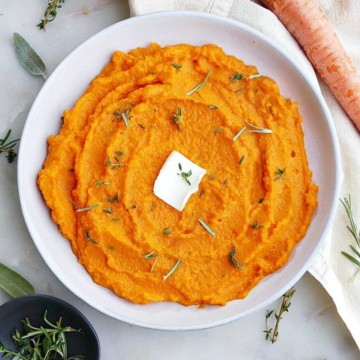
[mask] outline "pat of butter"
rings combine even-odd
[[[180,153],[174,150],[169,156],[161,169],[155,182],[153,190],[155,195],[169,205],[181,212],[184,208],[191,195],[197,192],[202,178],[205,175],[206,171],[188,159]],[[181,172],[188,173],[191,171],[191,175],[185,178],[181,176]],[[178,167],[180,163],[182,170]],[[190,184],[185,180],[187,179],[190,183]]]

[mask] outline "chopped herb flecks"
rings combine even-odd
[[[245,155],[244,155],[240,158],[239,162],[239,165],[241,165],[245,159]]]
[[[258,224],[258,221],[257,221],[252,225],[250,226],[254,229],[258,229],[263,227],[263,226]]]
[[[89,231],[87,230],[86,229],[85,234],[86,239],[87,239],[91,242],[95,244],[98,244],[98,242],[92,238]]]
[[[177,114],[172,114],[172,115],[174,119],[174,121],[179,131],[180,131],[181,127],[180,129],[180,125],[179,123],[182,116],[182,110],[179,106],[178,108],[178,110]]]
[[[170,63],[172,64],[172,66],[178,70],[179,70],[183,67],[182,66],[177,64],[174,62]]]
[[[148,260],[153,258],[154,256],[155,258],[155,251],[153,251],[149,253],[144,256],[144,259]]]
[[[170,227],[165,227],[163,230],[163,234],[168,236],[172,234],[170,230]]]
[[[212,109],[218,109],[218,107],[214,105],[209,105],[209,108]]]
[[[106,181],[101,181],[96,183],[98,184],[95,186],[100,187],[106,185],[110,185],[110,182]]]
[[[211,73],[211,70],[209,70],[204,79],[200,84],[193,89],[191,90],[187,93],[185,94],[188,96],[194,93],[199,91],[203,88],[207,81]]]
[[[215,237],[215,233],[203,220],[199,219],[198,220],[199,222],[209,234],[213,237]]]
[[[269,129],[263,128],[253,125],[248,122],[246,122],[250,128],[250,130],[247,129],[245,125],[233,138],[233,141],[236,141],[242,134],[249,133],[256,133],[269,134],[273,132]]]
[[[286,179],[288,178],[285,175],[286,168],[280,169],[279,167],[278,169],[275,173],[276,177],[275,177],[274,181],[277,181],[283,178]]]
[[[176,270],[177,270],[181,263],[181,259],[178,259],[176,263],[173,267],[168,273],[167,275],[163,276],[163,280],[166,281],[169,277],[173,275]]]
[[[192,176],[192,170],[187,171],[189,172],[183,172],[182,170],[182,166],[180,162],[178,165],[178,166],[181,173],[177,173],[177,175],[181,176],[188,184],[189,185],[191,185],[190,181],[187,179]]]
[[[95,204],[87,207],[75,209],[77,210],[74,212],[82,212],[91,210],[99,206],[99,204]]]
[[[233,266],[241,270],[242,270],[245,265],[245,263],[240,263],[236,257],[236,250],[235,245],[232,249],[232,251],[230,253],[230,261],[232,265]]]
[[[233,83],[239,80],[242,80],[243,79],[243,75],[238,73],[236,73],[232,75],[231,78],[231,83]]]

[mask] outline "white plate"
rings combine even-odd
[[[264,307],[279,297],[303,275],[329,229],[335,214],[341,176],[339,148],[331,116],[318,88],[309,83],[295,63],[278,47],[258,32],[236,21],[202,13],[186,12],[166,12],[133,18],[114,25],[98,33],[76,49],[59,65],[46,82],[34,103],[27,120],[22,136],[18,166],[18,181],[22,210],[30,233],[41,255],[54,273],[71,291],[96,309],[113,317],[134,324],[151,328],[172,330],[206,328],[226,323]],[[175,303],[154,303],[146,306],[136,305],[119,298],[111,291],[94,283],[91,278],[73,254],[68,241],[61,236],[55,223],[50,219],[49,212],[37,187],[36,180],[47,153],[47,139],[49,135],[58,133],[62,111],[71,108],[94,77],[110,59],[114,50],[127,51],[136,47],[147,46],[151,40],[163,45],[185,43],[197,45],[213,43],[222,47],[226,52],[257,66],[261,72],[274,78],[280,86],[282,94],[299,102],[300,111],[304,119],[305,142],[311,168],[314,172],[314,182],[320,186],[318,195],[319,205],[306,236],[295,249],[288,264],[273,275],[267,277],[253,289],[246,299],[233,301],[224,306],[209,306],[201,310],[195,306],[185,307]]]

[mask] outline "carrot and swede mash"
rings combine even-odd
[[[50,137],[48,155],[38,178],[38,184],[61,232],[71,243],[74,253],[96,282],[114,291],[118,296],[140,304],[156,301],[174,301],[185,305],[198,304],[224,304],[228,301],[244,297],[264,277],[286,264],[294,247],[305,235],[317,204],[317,187],[312,182],[306,155],[300,117],[296,103],[282,97],[274,80],[260,75],[254,66],[249,66],[214,45],[198,47],[183,44],[163,48],[152,43],[148,48],[139,48],[126,53],[115,51],[111,61],[92,82],[72,110],[64,112],[64,122],[59,135]],[[169,206],[153,194],[154,183],[167,157],[174,149],[208,171],[200,183],[198,193],[193,194],[181,212]],[[184,180],[191,181],[191,174],[185,172]]]

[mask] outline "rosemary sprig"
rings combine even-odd
[[[351,197],[349,194],[347,199],[346,196],[343,200],[339,199],[344,207],[350,224],[346,227],[353,237],[354,237],[356,245],[357,248],[351,245],[350,246],[351,249],[356,256],[355,257],[344,251],[341,252],[345,257],[356,265],[360,267],[360,229],[358,229],[357,225],[355,222],[353,209],[352,208]]]
[[[153,251],[149,253],[145,255],[144,254],[144,259],[148,260],[153,258],[154,256],[155,258],[155,251]]]
[[[132,115],[130,115],[131,110],[129,109],[124,112],[122,112],[118,110],[115,111],[114,114],[117,118],[120,117],[122,118],[127,128],[130,126],[130,122],[129,121],[132,117]]]
[[[263,332],[265,333],[265,339],[271,341],[273,344],[277,341],[279,333],[279,325],[282,318],[282,316],[284,312],[288,312],[291,305],[291,301],[296,291],[296,290],[293,286],[291,289],[286,292],[283,296],[282,303],[279,311],[277,314],[276,310],[268,311],[267,310],[265,321],[266,319],[266,328]],[[273,328],[269,328],[268,323],[269,318],[273,315],[274,315],[275,321],[275,326],[273,330]]]
[[[254,78],[258,78],[264,76],[262,74],[258,73],[256,74],[251,75],[246,79],[249,80]]]
[[[174,119],[174,121],[179,131],[180,131],[181,128],[180,127],[179,123],[182,116],[182,110],[179,106],[178,109],[178,110],[177,114],[172,114],[172,115]]]
[[[198,220],[199,222],[209,234],[213,237],[215,237],[216,234],[215,233],[203,220],[199,219]]]
[[[173,62],[171,63],[174,68],[178,70],[179,70],[183,67],[182,66],[177,64],[178,63]]]
[[[159,257],[159,256],[158,254],[155,258],[155,259],[150,270],[151,273],[153,273],[157,262]]]
[[[83,356],[79,355],[69,358],[68,355],[68,348],[65,334],[72,332],[80,332],[80,330],[76,330],[69,326],[62,326],[62,318],[60,317],[55,324],[51,323],[47,318],[47,312],[46,310],[43,317],[44,325],[38,327],[33,325],[27,317],[22,321],[25,332],[22,334],[19,330],[15,330],[12,336],[13,341],[17,348],[17,350],[13,350],[7,349],[0,341],[0,354],[4,354],[4,358],[8,358],[25,360],[30,359],[46,360],[51,359],[58,359],[60,354],[61,359],[68,360],[76,360],[83,359]]]
[[[57,15],[57,10],[61,8],[63,3],[66,1],[64,0],[48,0],[48,5],[45,11],[44,16],[41,20],[39,24],[36,25],[42,30],[45,30],[46,25],[50,22],[54,20]]]
[[[176,174],[180,176],[189,184],[187,185],[191,185],[190,181],[187,179],[192,176],[192,170],[187,171],[189,172],[183,172],[182,170],[182,166],[180,162],[178,165],[180,171],[181,172]]]
[[[86,239],[95,244],[98,244],[98,242],[94,239],[91,237],[90,232],[91,231],[87,230],[86,229],[85,234]]]
[[[241,270],[242,270],[245,265],[245,263],[240,263],[236,257],[236,250],[235,246],[234,246],[231,251],[229,257],[230,257],[230,261],[232,265],[233,266]]]
[[[11,129],[9,129],[4,137],[5,138],[0,139],[0,154],[3,153],[7,154],[5,156],[8,162],[8,163],[12,163],[15,159],[17,157],[17,153],[14,150],[14,148],[20,139],[19,139],[8,141],[9,138],[11,133]]]
[[[277,181],[283,178],[284,179],[288,179],[285,175],[286,168],[280,169],[282,168],[278,168],[278,169],[275,173],[276,177],[275,177],[274,181]]]
[[[75,212],[82,212],[91,210],[98,207],[99,205],[100,204],[95,204],[87,207],[81,208],[76,209]]]
[[[176,263],[168,273],[167,275],[163,276],[163,281],[166,281],[169,277],[173,275],[176,270],[177,270],[181,263],[181,259],[178,259]]]
[[[249,129],[247,129],[245,125],[233,138],[233,141],[236,141],[242,134],[249,133],[256,133],[269,134],[273,132],[270,129],[264,128],[259,127],[249,123],[249,122],[246,121],[247,125],[251,128]]]
[[[194,93],[199,91],[203,88],[207,81],[211,73],[211,70],[209,70],[204,79],[201,83],[194,88],[185,94],[188,96],[189,96]]]
[[[163,234],[168,236],[172,234],[172,232],[170,230],[170,226],[166,227],[163,229]]]

